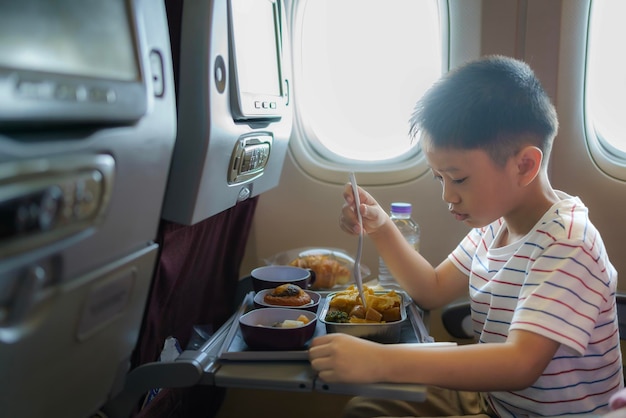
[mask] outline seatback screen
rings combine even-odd
[[[81,76],[119,80],[138,80],[140,76],[126,1],[122,0],[91,1],[87,0],[20,0],[3,2],[0,17],[0,67],[29,70],[40,72]]]

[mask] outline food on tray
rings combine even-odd
[[[317,328],[318,320],[316,313],[304,309],[281,307],[269,307],[250,310],[239,317],[239,330],[247,348],[251,350],[301,350],[313,336]]]
[[[302,247],[279,252],[264,260],[267,265],[288,265],[295,266],[312,270],[316,276],[316,280],[310,284],[310,290],[327,290],[335,288],[342,289],[346,287],[350,282],[354,282],[354,277],[353,272],[355,260],[344,250],[338,248],[324,247]],[[366,279],[371,273],[370,269],[365,265],[361,263],[360,268],[362,277]]]
[[[313,270],[315,273],[315,280],[311,286],[312,289],[329,289],[338,284],[346,284],[351,278],[351,271],[342,263],[330,255],[324,254],[318,255],[307,255],[298,257],[289,263],[290,265]]]
[[[329,322],[340,323],[346,323],[350,322],[350,319],[349,314],[343,311],[339,310],[329,310],[325,318],[325,321]]]
[[[304,315],[300,315],[296,320],[284,320],[281,322],[274,323],[272,326],[274,327],[281,328],[293,328],[302,326],[310,322],[308,318]]]
[[[264,297],[264,302],[271,305],[288,306],[302,306],[311,303],[311,296],[298,286],[293,284],[284,284],[277,287],[270,292],[267,293]]]
[[[401,319],[401,307],[402,303],[401,296],[393,290],[383,294],[374,292],[374,290],[365,285],[364,288],[364,293],[367,309],[363,305],[358,290],[354,284],[346,289],[338,292],[333,295],[328,304],[329,308],[324,320],[328,322],[347,323],[380,323],[398,321]]]

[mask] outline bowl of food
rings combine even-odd
[[[367,309],[363,305],[356,286],[352,285],[347,289],[329,294],[319,314],[320,321],[325,325],[327,333],[335,333],[339,332],[382,343],[396,343],[400,341],[402,326],[407,317],[403,294],[394,290],[386,291],[376,291],[364,285],[364,293]]]
[[[310,311],[302,309],[278,308],[260,308],[248,312],[239,318],[239,325],[242,337],[247,346],[254,350],[295,350],[302,349],[313,336],[317,325],[317,314]]]
[[[353,273],[354,259],[343,250],[335,248],[327,248],[305,247],[281,252],[266,260],[267,265],[283,265],[294,266],[309,269],[315,273],[315,280],[310,285],[310,290],[329,290],[335,288],[345,287],[354,280]],[[367,266],[361,265],[361,274],[363,278],[367,278],[371,273]]]
[[[273,307],[282,307],[292,309],[304,309],[313,312],[317,312],[321,298],[319,293],[309,290],[305,290],[294,284],[284,284],[272,289],[264,289],[256,293],[253,300],[256,308]]]

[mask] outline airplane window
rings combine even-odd
[[[623,18],[626,14],[626,3],[622,0],[604,0],[591,2],[588,41],[586,81],[586,117],[587,123],[597,142],[606,157],[612,160],[619,159],[622,164],[626,156],[626,123],[624,117],[624,97],[626,97],[626,56],[621,51],[619,45],[619,39],[626,39],[626,27],[623,23]]]
[[[355,167],[374,164],[380,170],[397,168],[399,162],[415,160],[418,145],[408,137],[409,119],[416,102],[430,85],[441,76],[443,64],[442,30],[440,22],[441,2],[436,0],[426,1],[402,0],[385,1],[375,0],[311,0],[299,3],[299,17],[292,26],[295,88],[294,95],[297,109],[296,122],[300,140],[306,140],[311,154],[324,163]]]

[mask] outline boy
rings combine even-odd
[[[548,159],[558,126],[555,109],[528,64],[510,58],[492,55],[467,64],[447,74],[424,95],[411,118],[411,135],[418,138],[432,172],[443,188],[442,196],[454,218],[473,228],[445,260],[435,268],[407,244],[386,213],[369,193],[359,188],[360,206],[364,229],[399,283],[422,309],[435,310],[469,292],[476,344],[453,347],[406,348],[402,344],[384,345],[342,334],[331,334],[316,338],[310,346],[310,362],[323,381],[334,382],[411,382],[429,385],[429,396],[423,404],[354,398],[347,406],[346,416],[469,416],[551,416],[608,413],[609,397],[623,387],[623,380],[615,302],[617,274],[609,260],[600,235],[590,221],[582,200],[551,188],[547,172]],[[347,233],[358,234],[353,193],[347,184],[340,225]]]

